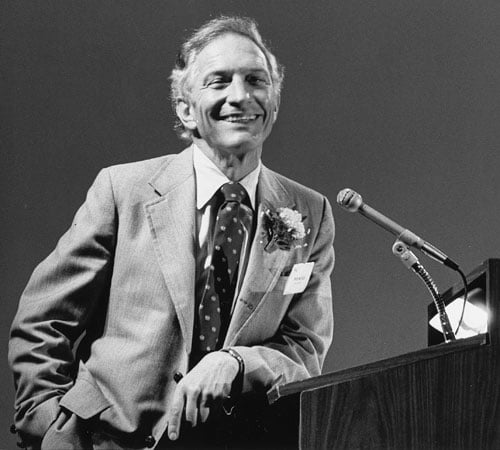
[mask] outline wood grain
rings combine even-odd
[[[465,449],[500,449],[500,324],[500,260],[488,260],[472,274],[484,278],[488,309],[491,316],[487,335],[428,348],[421,351],[361,367],[319,377],[301,385],[288,386],[275,393],[277,397],[296,394],[302,388],[300,396],[300,448],[305,449]]]

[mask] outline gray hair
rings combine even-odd
[[[181,47],[174,67],[170,76],[171,84],[171,102],[175,113],[178,100],[187,98],[189,93],[188,80],[193,63],[198,54],[211,42],[222,35],[229,33],[234,33],[246,37],[255,43],[265,55],[272,81],[275,97],[279,101],[284,74],[284,69],[264,42],[258,30],[257,23],[252,19],[246,17],[228,16],[221,16],[207,22],[195,31]],[[177,117],[175,128],[181,138],[190,141],[192,140],[192,132],[184,127],[181,121]]]

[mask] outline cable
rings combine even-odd
[[[398,256],[402,263],[409,269],[413,270],[424,282],[431,294],[438,312],[444,338],[445,342],[449,342],[456,339],[449,320],[445,307],[444,302],[439,293],[437,288],[430,275],[419,261],[413,252],[411,252],[406,244],[399,240],[396,240],[392,247],[392,251],[394,255]]]
[[[463,320],[468,296],[468,289],[466,277],[460,268],[455,269],[460,275],[462,279],[464,286],[463,304],[460,318],[457,325],[455,332],[455,334],[457,334]]]
[[[452,329],[448,316],[446,312],[445,305],[443,300],[437,289],[437,288],[430,275],[422,265],[418,262],[411,266],[412,270],[422,279],[433,297],[436,308],[437,309],[442,327],[443,335],[446,342],[448,342],[456,339],[455,334]]]

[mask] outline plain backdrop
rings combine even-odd
[[[179,0],[136,2],[117,1],[3,1],[0,12],[1,134],[0,190],[1,202],[0,258],[1,333],[0,448],[16,448],[7,430],[12,417],[13,386],[6,360],[8,332],[21,293],[35,265],[49,253],[68,226],[100,167],[178,152],[184,147],[172,130],[168,77],[180,43],[195,26],[222,13],[253,16],[287,71],[277,126],[264,147],[264,164],[325,194],[333,205],[337,227],[336,248],[337,260],[333,278],[335,336],[324,371],[344,369],[426,347],[427,305],[432,301],[424,285],[391,254],[393,237],[360,216],[345,212],[335,205],[337,191],[350,186],[362,194],[366,202],[447,252],[467,273],[485,259],[500,255],[499,211],[500,79],[500,2],[496,1],[435,0],[333,1],[207,1]],[[441,291],[460,281],[455,273],[421,256]]]

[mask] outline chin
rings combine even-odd
[[[219,147],[227,149],[228,151],[241,153],[242,154],[247,153],[258,148],[262,146],[262,140],[254,137],[249,137],[244,138],[240,137],[236,137],[233,139],[226,139],[222,142],[219,143]]]
[[[253,141],[237,141],[230,143],[226,144],[226,148],[234,153],[244,154],[247,153],[254,151],[259,148],[262,147],[262,144],[258,145],[260,141],[255,141],[251,140]]]

